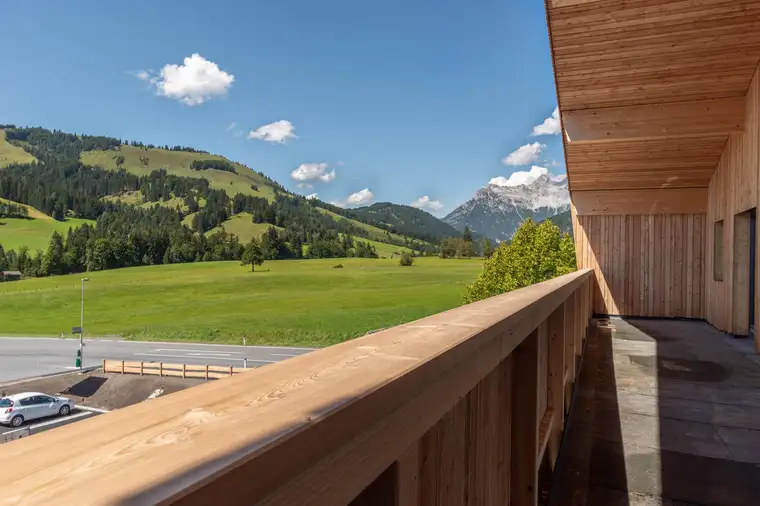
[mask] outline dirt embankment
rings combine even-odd
[[[75,373],[36,379],[0,386],[0,394],[9,395],[29,391],[41,392],[45,394],[66,396],[79,405],[108,410],[115,410],[153,398],[182,390],[206,382],[201,379],[186,379],[170,377],[127,375],[105,373],[94,371],[87,373]]]

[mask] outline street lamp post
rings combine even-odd
[[[81,293],[80,316],[80,341],[79,345],[80,363],[79,365],[80,371],[83,367],[83,350],[84,342],[83,344],[84,322],[84,304],[85,282],[89,281],[89,278],[81,278]]]

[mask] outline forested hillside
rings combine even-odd
[[[414,207],[396,204],[388,202],[377,203],[367,206],[350,209],[341,208],[315,199],[314,204],[337,215],[384,230],[389,234],[414,238],[420,241],[438,244],[442,239],[450,237],[458,237],[462,235],[459,231],[430,214]]]
[[[19,204],[29,205],[59,222],[76,219],[85,224],[64,234],[54,233],[45,252],[30,254],[26,247],[16,251],[0,250],[0,269],[17,268],[29,276],[37,276],[151,264],[240,259],[245,249],[236,235],[224,230],[223,225],[234,217],[238,231],[246,220],[257,233],[243,234],[260,248],[265,259],[378,256],[370,239],[435,255],[437,243],[448,230],[435,224],[435,217],[412,208],[388,214],[346,210],[289,194],[282,186],[260,173],[216,155],[186,147],[153,146],[102,136],[78,135],[39,128],[18,128],[5,124],[4,135],[13,148],[28,154],[30,158],[17,157],[0,170],[0,197],[11,202],[1,208],[5,221],[26,219]],[[3,243],[3,228],[0,228],[0,247]],[[86,223],[84,219],[94,220],[93,226]]]

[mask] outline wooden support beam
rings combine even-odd
[[[689,136],[726,135],[743,131],[745,112],[744,96],[739,97],[640,105],[586,109],[562,112],[563,122],[570,143],[588,143],[630,139],[648,139],[668,137],[681,138]]]
[[[513,398],[511,460],[511,506],[535,506],[537,502],[537,459],[539,428],[538,411],[538,387],[539,351],[538,331],[534,330],[513,352]]]
[[[578,215],[644,215],[667,214],[702,214],[706,212],[707,206],[708,188],[684,188],[609,190],[576,190],[571,193],[571,198]]]

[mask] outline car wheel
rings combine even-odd
[[[23,424],[24,420],[23,416],[19,415],[17,415],[11,419],[10,423],[12,427],[19,427]]]
[[[58,414],[61,416],[67,416],[70,414],[71,410],[70,406],[68,405],[63,405],[59,410]]]

